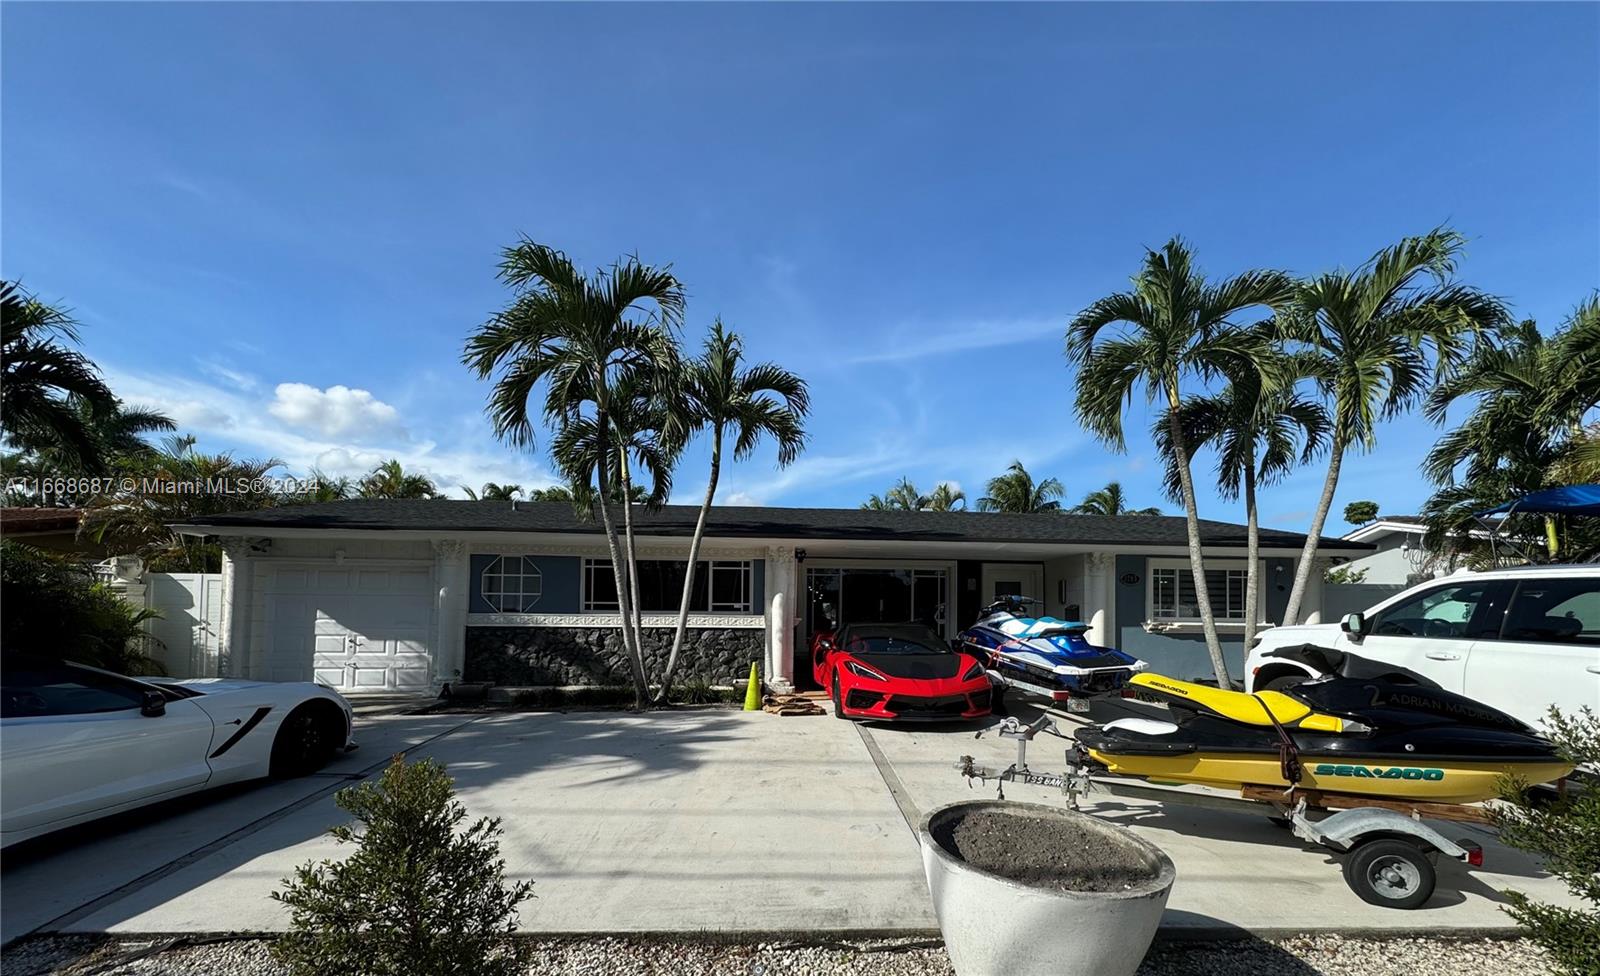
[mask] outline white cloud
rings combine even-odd
[[[449,437],[451,449],[441,450],[436,441],[410,438],[395,408],[375,400],[383,409],[377,416],[389,418],[387,425],[360,430],[358,436],[329,435],[324,429],[339,430],[340,423],[293,425],[272,408],[283,401],[284,388],[300,388],[324,395],[309,401],[326,403],[328,395],[341,390],[371,396],[364,391],[335,386],[324,392],[302,383],[279,384],[274,400],[268,402],[233,383],[219,384],[184,376],[128,372],[105,366],[108,383],[128,404],[153,407],[175,418],[182,433],[198,434],[202,451],[229,450],[237,455],[278,458],[288,473],[303,475],[315,468],[335,476],[359,477],[383,461],[398,459],[405,468],[429,476],[443,492],[463,498],[462,484],[476,488],[487,482],[520,484],[526,489],[547,487],[558,482],[534,457],[495,446],[484,434],[484,448],[465,447],[460,436]],[[359,409],[362,399],[353,399]]]
[[[254,376],[219,362],[211,361],[199,361],[198,365],[202,372],[212,375],[242,391],[255,391],[259,386],[259,382]]]
[[[725,496],[716,498],[716,504],[735,506],[759,506],[763,504],[759,498],[749,492],[741,491],[734,491]]]
[[[923,325],[902,327],[891,331],[891,338],[875,350],[869,350],[845,360],[847,364],[867,364],[909,361],[938,355],[1014,345],[1039,340],[1052,335],[1059,337],[1065,333],[1065,321],[1054,319],[1024,319],[1004,321],[979,321],[950,327],[932,328]]]
[[[323,390],[304,383],[292,382],[277,384],[274,401],[267,407],[270,413],[292,427],[305,429],[328,438],[346,437],[359,440],[365,440],[386,435],[406,436],[399,424],[398,411],[392,406],[379,400],[366,390],[335,385]]]

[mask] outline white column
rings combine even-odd
[[[432,687],[436,693],[445,682],[460,682],[464,666],[466,617],[470,585],[468,560],[464,543],[454,538],[433,541],[436,592]]]
[[[1088,553],[1084,561],[1085,573],[1083,589],[1084,615],[1089,626],[1086,636],[1091,643],[1106,646],[1116,646],[1113,633],[1113,607],[1114,591],[1113,582],[1114,559],[1110,554],[1102,552]]]
[[[798,566],[792,549],[788,547],[773,547],[768,550],[765,573],[767,605],[767,658],[764,677],[769,684],[780,689],[793,688],[794,634],[798,618],[799,601]]]
[[[206,674],[221,677],[254,677],[251,642],[252,598],[254,561],[252,540],[239,537],[226,537],[221,540],[223,555],[222,569],[223,585],[222,639],[219,643],[215,662],[207,662]]]

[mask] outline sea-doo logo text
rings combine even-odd
[[[1349,765],[1319,764],[1314,768],[1314,773],[1319,776],[1365,778],[1402,779],[1409,780],[1438,781],[1445,779],[1444,770],[1435,768],[1395,767],[1384,768]]]
[[[1180,688],[1165,684],[1158,681],[1148,681],[1147,683],[1150,687],[1185,697],[1189,696],[1188,692]]]

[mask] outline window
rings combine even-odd
[[[1157,620],[1199,620],[1200,616],[1192,571],[1186,566],[1152,565],[1150,587],[1150,617]],[[1207,567],[1205,578],[1214,618],[1220,621],[1243,621],[1245,617],[1246,568]]]
[[[88,714],[137,709],[143,704],[145,690],[142,686],[110,676],[63,665],[35,664],[7,668],[0,691],[0,718]]]
[[[1600,578],[1524,580],[1519,582],[1509,607],[1501,635],[1502,639],[1529,642],[1600,645]]]
[[[690,610],[694,612],[750,613],[753,605],[752,563],[748,561],[714,561],[698,561],[691,594]],[[639,601],[643,612],[676,612],[680,607],[687,565],[685,561],[643,560],[638,563]],[[616,612],[619,608],[615,576],[608,559],[585,559],[583,565],[583,610],[587,612]]]
[[[482,572],[481,581],[483,599],[497,612],[529,612],[542,596],[542,574],[532,559],[526,556],[502,556],[490,563]]]
[[[1389,607],[1375,615],[1371,632],[1376,635],[1438,638],[1442,639],[1491,637],[1498,633],[1501,607],[1497,607],[1493,598],[1494,591],[1504,589],[1491,582],[1471,582],[1434,588]]]

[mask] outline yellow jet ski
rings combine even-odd
[[[1191,783],[1236,789],[1247,786],[1290,787],[1405,801],[1471,803],[1494,797],[1501,777],[1509,772],[1534,785],[1559,779],[1573,770],[1550,742],[1513,717],[1464,696],[1404,680],[1333,675],[1285,689],[1246,694],[1145,673],[1131,676],[1128,686],[1167,703],[1173,720],[1128,718],[1082,728],[1074,735],[1091,759],[1111,772],[1160,782]]]

